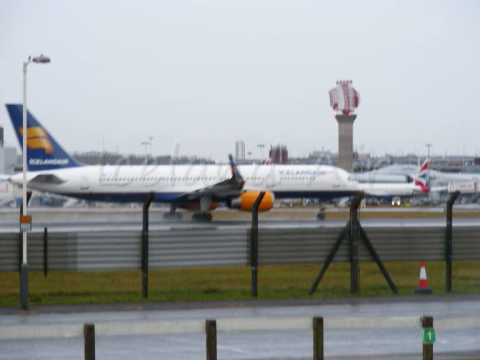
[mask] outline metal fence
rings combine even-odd
[[[174,267],[236,265],[248,264],[249,258],[248,230],[244,228],[212,228],[203,229],[176,229],[160,231],[150,231],[150,242],[149,261],[151,267]],[[138,269],[141,265],[141,231],[102,231],[98,232],[52,232],[48,234],[48,266],[50,270],[95,270]],[[341,228],[319,227],[306,229],[296,228],[268,229],[259,229],[259,264],[322,263],[338,235]],[[383,260],[443,260],[445,255],[445,229],[440,227],[381,227],[367,229],[368,234],[377,251]],[[455,227],[453,235],[453,254],[455,260],[480,260],[480,227]],[[14,271],[18,270],[19,238],[18,233],[2,233],[0,237],[0,271]],[[42,270],[44,258],[44,233],[32,233],[29,242],[29,262],[32,270]],[[347,246],[342,246],[334,261],[348,261]],[[363,261],[369,259],[367,252],[361,246],[360,257]]]

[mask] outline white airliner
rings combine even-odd
[[[431,188],[437,191],[447,191],[450,186],[463,186],[473,184],[480,184],[480,173],[458,172],[444,172],[430,169],[428,173]],[[386,176],[392,177],[409,176],[405,174],[410,174],[416,170],[414,165],[392,165],[376,170],[375,170],[371,177],[382,178]]]
[[[336,167],[319,165],[252,165],[236,166],[231,158],[229,165],[147,165],[87,166],[78,163],[63,149],[42,125],[28,112],[27,121],[27,163],[28,171],[27,176],[29,189],[59,194],[82,199],[113,202],[144,202],[151,196],[154,202],[170,203],[172,216],[176,208],[184,208],[196,211],[195,219],[211,219],[210,211],[223,203],[230,207],[246,211],[250,211],[260,191],[266,191],[265,197],[258,208],[262,211],[271,210],[275,198],[314,198],[323,200],[349,196],[364,191],[368,194],[383,196],[388,189],[394,192],[408,193],[412,194],[429,190],[417,183],[401,184],[361,184],[353,180],[348,172]],[[20,144],[22,146],[22,104],[7,104],[7,109]],[[22,173],[10,176],[9,181],[18,185],[22,184]]]
[[[399,178],[397,183],[392,180],[399,177],[395,175],[386,177],[378,177],[371,182],[363,182],[366,180],[360,180],[360,177],[352,173],[352,178],[360,182],[362,190],[368,195],[382,197],[409,197],[413,195],[421,193],[426,194],[430,193],[430,159],[427,159],[420,167],[416,175],[406,175]]]

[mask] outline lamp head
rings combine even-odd
[[[50,58],[42,54],[39,56],[31,58],[31,61],[35,63],[46,64],[51,62]]]

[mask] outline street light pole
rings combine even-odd
[[[27,129],[27,69],[31,59],[29,56],[28,61],[23,62],[23,101],[22,132],[22,170],[23,174],[22,191],[22,215],[27,215]],[[26,244],[27,236],[26,238],[27,233],[23,231],[23,260],[22,264],[25,265],[28,263],[27,258]]]
[[[28,264],[27,237],[28,227],[32,222],[26,223],[25,220],[28,212],[27,195],[27,153],[28,149],[27,144],[28,138],[27,134],[28,130],[27,119],[27,72],[28,66],[31,62],[45,64],[50,62],[50,59],[42,54],[37,57],[28,57],[27,61],[23,62],[23,104],[22,108],[23,112],[22,117],[22,170],[23,174],[22,189],[22,209],[20,222],[22,234],[22,260],[20,276],[20,300],[22,309],[27,310],[29,306],[28,297]]]
[[[144,148],[145,152],[145,164],[148,165],[149,159],[149,153],[148,148],[150,144],[151,146],[151,143],[147,141],[143,141],[142,143],[141,141],[141,145],[143,145],[145,149]]]
[[[427,159],[430,159],[430,150],[432,146],[432,144],[428,143],[425,145],[427,148]]]
[[[265,144],[257,144],[257,148],[259,149],[259,161],[260,165],[262,163],[264,159],[263,158],[264,154],[263,151],[265,147]]]
[[[151,136],[149,136],[149,156],[151,160],[152,162],[153,160],[153,139],[155,139]]]
[[[23,62],[23,101],[22,132],[22,170],[23,174],[22,191],[22,201],[21,222],[28,212],[27,207],[27,129],[27,72],[28,64],[32,61],[30,56],[27,61]],[[29,306],[28,295],[28,280],[27,237],[27,230],[23,228],[21,223],[22,238],[22,262],[20,272],[20,301],[22,310],[27,310]]]

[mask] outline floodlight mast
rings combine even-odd
[[[22,171],[23,175],[22,190],[22,211],[21,216],[22,246],[22,263],[21,270],[20,293],[20,300],[22,309],[27,310],[28,308],[28,266],[27,235],[28,229],[25,228],[27,224],[22,226],[22,222],[25,221],[28,212],[27,189],[27,153],[28,149],[27,144],[28,138],[27,134],[28,130],[27,121],[27,71],[29,63],[46,64],[50,62],[50,58],[42,54],[41,55],[34,57],[29,56],[27,61],[23,62],[23,104],[22,108],[23,112],[22,117]]]

